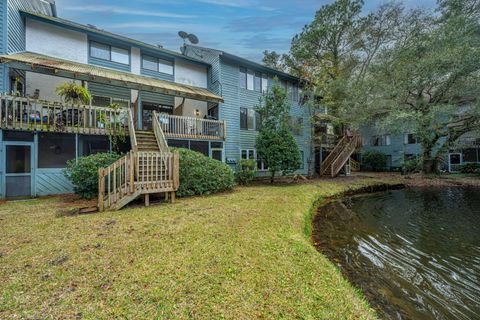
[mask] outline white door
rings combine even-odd
[[[450,153],[449,156],[449,172],[458,172],[462,163],[462,154],[460,153]]]

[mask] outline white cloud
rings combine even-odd
[[[196,0],[199,2],[216,5],[223,6],[241,8],[253,8],[262,10],[271,11],[275,10],[274,8],[266,6],[261,5],[257,2],[249,0],[233,0],[235,1],[229,0]]]
[[[191,15],[177,14],[173,13],[158,11],[137,10],[124,7],[114,6],[97,6],[89,5],[87,6],[69,6],[62,8],[63,10],[85,12],[111,13],[118,14],[125,14],[141,16],[161,17],[172,18],[194,18],[197,16]]]
[[[180,31],[178,30],[183,30],[191,32],[219,32],[219,29],[216,27],[197,24],[174,23],[150,22],[126,22],[124,23],[120,23],[104,25],[105,28],[114,29],[131,29],[135,28],[140,29],[166,29]]]

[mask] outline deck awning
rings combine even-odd
[[[8,63],[11,67],[23,70],[48,74],[81,80],[98,82],[123,87],[127,87],[133,89],[153,92],[196,100],[218,103],[223,103],[224,101],[222,97],[215,94],[204,88],[196,87],[153,78],[91,65],[61,59],[31,52],[21,52],[8,55],[0,55],[0,63]]]

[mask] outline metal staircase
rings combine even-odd
[[[356,150],[362,146],[362,141],[360,135],[355,135],[351,137],[343,136],[331,152],[325,159],[321,164],[320,173],[321,176],[327,176],[336,177],[343,167],[349,162],[350,158]]]
[[[124,156],[108,167],[99,169],[98,191],[98,205],[99,211],[110,210],[118,210],[142,195],[145,197],[145,205],[149,206],[149,195],[152,194],[164,193],[166,199],[170,193],[172,204],[175,199],[175,193],[178,189],[179,185],[179,154],[170,152],[163,132],[158,122],[158,116],[154,111],[153,131],[141,131],[135,130],[132,113],[129,109],[128,120],[129,134],[131,142],[132,150]]]

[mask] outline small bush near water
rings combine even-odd
[[[386,168],[387,161],[387,157],[384,153],[377,151],[368,151],[362,154],[362,164],[367,170],[378,171],[385,170]]]
[[[209,158],[198,152],[182,148],[174,148],[173,151],[179,152],[180,158],[180,185],[176,195],[181,196],[187,196],[211,194],[232,189],[235,184],[234,174],[232,169],[228,165],[216,160]]]
[[[421,164],[420,159],[416,158],[418,159],[412,159],[404,161],[403,165],[402,166],[402,172],[405,174],[409,174],[421,172]]]
[[[237,171],[235,172],[235,176],[237,183],[243,185],[247,185],[251,183],[255,177],[255,170],[256,164],[255,160],[251,160],[241,159],[238,164]]]
[[[67,161],[67,166],[64,170],[65,175],[72,183],[74,187],[74,192],[81,197],[87,199],[92,199],[98,195],[98,172],[99,168],[103,168],[108,166],[120,158],[121,155],[114,153],[99,153],[91,155],[80,157],[76,161],[75,159]]]

